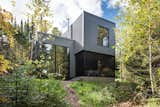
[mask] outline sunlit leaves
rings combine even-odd
[[[9,69],[11,69],[10,65],[10,61],[6,60],[3,55],[0,55],[0,74],[7,73]]]
[[[30,11],[28,12],[28,16],[29,16],[32,22],[33,25],[34,23],[34,27],[35,31],[46,32],[48,32],[51,27],[52,29],[51,21],[50,23],[51,15],[52,15],[50,11],[50,9],[48,5],[49,4],[47,4],[42,0],[31,0],[31,3],[26,5],[28,6],[26,7],[28,7]]]
[[[120,12],[119,20],[121,21],[120,28],[116,33],[116,36],[118,36],[118,40],[121,54],[121,58],[120,62],[124,64],[128,71],[132,71],[135,73],[139,73],[143,72],[147,73],[148,72],[149,58],[149,45],[153,46],[152,47],[152,61],[160,52],[160,5],[160,1],[158,0],[129,0],[128,5],[128,7],[125,7],[124,12],[123,10],[121,14]],[[158,62],[152,62],[152,68],[153,66],[152,72],[154,73],[156,72],[155,67]],[[141,74],[140,76],[142,77],[146,77],[143,79],[147,79],[148,77]],[[149,40],[149,36],[151,36],[151,40]]]
[[[13,35],[15,34],[15,30],[12,25],[13,17],[12,13],[6,10],[0,6],[0,35],[1,39],[5,39],[8,41],[6,41],[10,48],[13,48],[15,43],[15,41]],[[6,55],[6,51],[5,53],[3,47],[3,43],[1,40],[0,43],[1,41],[0,46],[1,50],[0,61],[0,74],[7,73],[8,71],[8,70],[12,69],[11,64],[11,62],[9,60],[5,59],[5,56],[9,57]],[[13,0],[10,2],[14,5],[15,5],[15,1]]]
[[[14,30],[11,24],[11,22],[13,19],[12,13],[8,11],[7,11],[4,9],[0,9],[0,30],[8,37],[10,46],[13,47],[14,45],[14,40],[13,36]]]
[[[125,47],[124,50],[126,51],[124,51],[126,62],[128,59],[128,58],[135,54],[137,51],[142,53],[144,52],[147,54],[145,51],[148,47],[149,43],[148,41],[148,37],[149,35],[153,35],[155,32],[155,30],[158,34],[159,28],[159,24],[157,23],[160,23],[159,19],[160,17],[159,13],[160,11],[160,4],[158,4],[158,0],[130,0],[129,3],[128,7],[124,13],[121,13],[125,16],[122,16],[124,19],[122,23],[122,29],[124,39],[123,46]],[[125,25],[125,29],[124,27]]]
[[[13,6],[17,5],[16,4],[16,0],[11,0],[12,7]]]

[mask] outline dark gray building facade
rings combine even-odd
[[[69,73],[69,77],[72,78],[78,76],[100,76],[111,77],[115,77],[115,50],[113,47],[115,44],[115,32],[114,34],[115,23],[112,22],[102,18],[98,17],[87,12],[83,12],[74,23],[70,26],[68,31],[62,36],[67,37],[71,37],[69,38],[57,37],[52,41],[46,41],[46,43],[63,46],[69,48],[70,50],[70,55],[69,59],[70,63],[69,68],[70,68]]]

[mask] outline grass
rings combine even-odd
[[[160,105],[160,98],[152,98],[148,99],[146,107],[159,107]]]
[[[135,84],[127,83],[114,82],[110,83],[91,82],[78,81],[79,82],[75,82],[70,85],[73,89],[75,89],[79,97],[80,102],[79,100],[81,106],[84,107],[89,107],[87,106],[96,107],[104,107],[116,104],[120,102],[126,101],[130,99],[134,91],[136,86]]]
[[[59,80],[51,79],[34,79],[31,81],[33,86],[35,87],[32,87],[36,89],[35,90],[39,91],[41,93],[47,93],[52,94],[56,93],[61,95],[63,98],[66,94],[66,93],[62,86],[61,85]]]

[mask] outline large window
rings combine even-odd
[[[69,69],[70,71],[69,64],[69,48],[61,46],[54,45],[48,44],[43,44],[41,48],[41,53],[40,51],[41,56],[43,55],[45,60],[44,64],[45,63],[44,69],[49,72],[47,73],[50,74],[55,74],[53,75],[59,79],[62,78],[60,79],[64,78],[62,79],[68,79],[69,77]]]
[[[97,43],[99,46],[103,46],[108,47],[109,45],[109,32],[107,28],[100,26],[98,26],[98,34]]]

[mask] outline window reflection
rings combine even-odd
[[[60,79],[68,79],[69,77],[69,48],[61,46],[54,45],[48,44],[43,44],[41,47],[41,51],[40,55],[42,55],[46,58],[43,59],[45,59],[44,64],[45,62],[45,66],[44,68],[47,72],[49,74],[54,74],[55,78]]]
[[[108,47],[109,45],[109,32],[107,28],[100,26],[98,26],[98,36],[97,43],[98,45]]]

